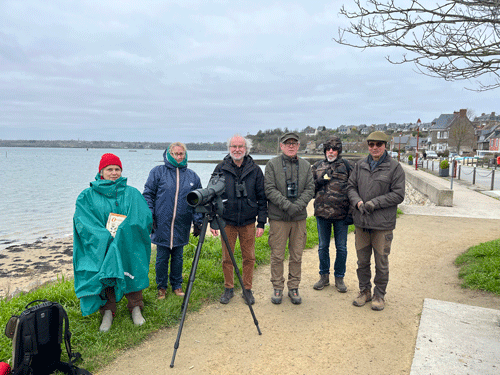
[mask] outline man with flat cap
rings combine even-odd
[[[285,281],[284,274],[284,267],[285,249],[288,241],[289,256],[288,294],[293,304],[300,304],[302,300],[298,291],[301,278],[302,253],[305,246],[307,233],[306,226],[307,212],[306,208],[309,202],[314,196],[314,182],[310,164],[305,160],[297,156],[300,144],[298,135],[292,131],[283,135],[280,140],[280,146],[282,154],[270,160],[267,164],[265,170],[265,191],[268,202],[268,215],[270,227],[268,243],[271,249],[271,281],[273,285],[273,294],[271,300],[274,304],[281,304]]]
[[[360,307],[371,301],[372,310],[379,311],[384,309],[386,289],[389,279],[389,257],[393,235],[396,223],[397,207],[404,199],[405,193],[405,172],[399,163],[390,156],[386,150],[387,136],[383,132],[375,131],[367,137],[369,155],[357,163],[350,176],[348,183],[348,195],[352,206],[354,206],[353,217],[355,228],[355,244],[357,255],[357,273],[360,292],[353,302],[354,306]],[[375,276],[373,281],[375,285],[372,296],[371,269],[371,257],[373,252],[375,263]]]

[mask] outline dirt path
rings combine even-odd
[[[420,315],[424,297],[491,308],[500,308],[500,297],[481,292],[462,289],[459,284],[458,270],[453,264],[455,257],[474,244],[500,238],[499,220],[403,215],[398,219],[390,259],[390,277],[385,310],[381,312],[372,311],[369,304],[361,308],[351,305],[357,293],[356,260],[353,234],[349,234],[346,282],[348,293],[339,294],[332,285],[319,292],[311,288],[318,278],[318,265],[317,248],[304,251],[301,290],[303,301],[301,305],[292,305],[286,296],[281,305],[273,305],[270,300],[272,290],[269,267],[262,267],[255,273],[254,286],[256,302],[254,309],[262,333],[259,337],[248,308],[239,294],[227,305],[215,303],[204,308],[201,312],[188,314],[183,330],[174,368],[169,368],[179,327],[159,331],[137,348],[127,351],[98,375],[147,373],[151,375],[160,374],[410,374]]]

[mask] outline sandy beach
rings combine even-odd
[[[45,241],[38,241],[31,244],[13,245],[5,249],[0,252],[0,296],[14,295],[22,291],[28,291],[46,283],[62,277],[73,277],[73,265],[72,260],[73,250],[72,237]]]

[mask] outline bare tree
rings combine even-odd
[[[351,11],[343,5],[339,13],[350,20],[350,27],[340,27],[335,41],[341,44],[358,48],[385,47],[398,47],[407,51],[397,58],[386,56],[387,60],[393,64],[414,63],[420,73],[434,77],[443,78],[448,81],[479,79],[473,90],[480,91],[500,88],[500,0],[435,0],[439,4],[425,0],[364,0],[353,0],[357,10]]]

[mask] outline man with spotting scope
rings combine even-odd
[[[264,190],[264,176],[262,171],[249,154],[251,147],[251,141],[239,135],[234,135],[228,142],[228,154],[221,163],[216,166],[214,173],[222,173],[225,179],[226,187],[221,197],[224,203],[224,209],[222,217],[226,224],[225,229],[232,252],[238,236],[239,239],[243,262],[243,286],[247,291],[249,303],[254,305],[255,301],[252,291],[253,272],[255,261],[255,238],[263,235],[265,224],[267,220],[267,202]],[[222,264],[225,290],[219,302],[226,305],[234,295],[234,271],[232,262],[225,243],[222,239],[223,260]],[[210,229],[213,235],[218,236],[219,230]],[[254,224],[257,218],[257,228]]]

